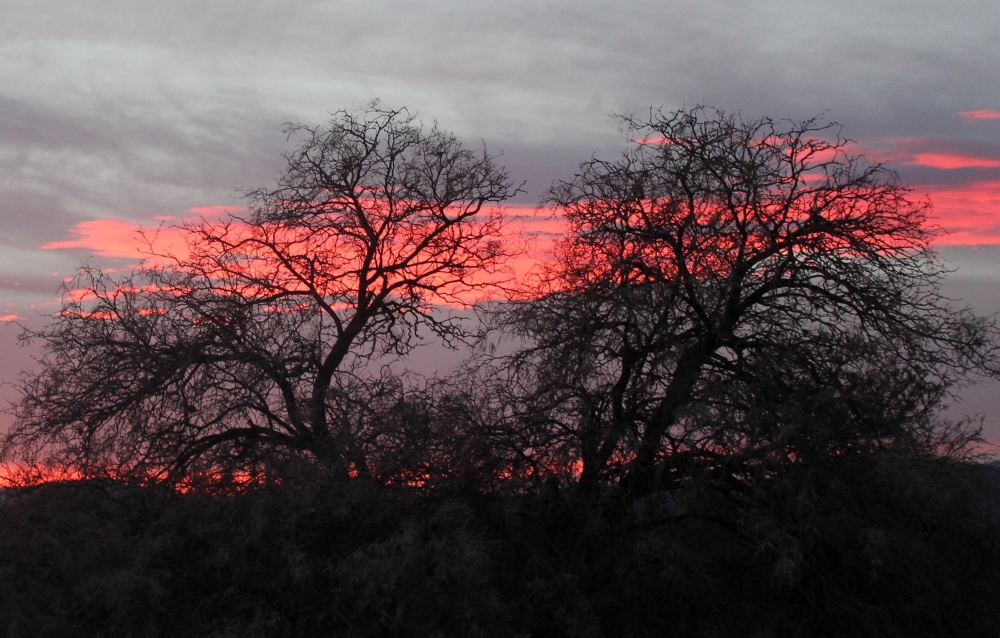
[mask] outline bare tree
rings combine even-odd
[[[850,155],[835,126],[811,119],[801,123],[749,120],[700,107],[668,114],[653,111],[647,120],[623,117],[623,128],[634,142],[617,161],[590,160],[573,179],[553,186],[549,201],[571,226],[568,235],[558,244],[558,259],[494,319],[529,343],[510,360],[530,392],[536,413],[527,417],[554,434],[552,445],[575,448],[584,484],[619,477],[641,492],[662,484],[694,458],[717,466],[721,457],[801,459],[800,443],[836,455],[855,446],[900,444],[920,432],[941,434],[932,417],[951,387],[970,371],[997,373],[995,324],[949,308],[938,287],[945,270],[930,245],[937,232],[928,223],[929,203],[914,198],[887,167]],[[809,430],[810,421],[828,423],[832,404],[838,405],[838,440],[809,444],[789,433]]]
[[[287,169],[276,188],[249,192],[249,213],[219,222],[209,220],[184,226],[187,248],[172,255],[158,255],[127,278],[117,278],[86,268],[68,288],[61,311],[49,327],[23,333],[24,340],[41,340],[44,354],[40,371],[23,379],[15,424],[3,442],[6,456],[34,452],[88,474],[111,465],[118,471],[179,477],[192,471],[211,472],[270,453],[305,454],[346,472],[368,472],[363,446],[339,417],[364,398],[356,378],[371,357],[407,354],[423,329],[451,343],[466,336],[462,322],[440,311],[440,304],[464,304],[498,279],[511,250],[499,204],[517,192],[506,172],[487,151],[472,151],[435,125],[427,131],[406,110],[387,110],[374,103],[360,115],[339,111],[325,128],[292,125],[288,133],[305,136],[300,148],[287,156]],[[384,385],[375,384],[373,403],[384,402]]]

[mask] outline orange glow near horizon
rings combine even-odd
[[[76,470],[46,466],[30,465],[18,465],[5,463],[0,466],[0,488],[19,487],[24,487],[54,482],[82,480],[83,475]]]
[[[104,480],[119,481],[134,485],[147,485],[161,483],[167,478],[163,472],[137,477],[127,474],[120,474],[112,467],[89,477],[76,469],[61,468],[50,465],[27,464],[21,465],[6,463],[0,466],[0,488],[26,488],[51,483],[82,481],[95,478]],[[275,478],[261,472],[254,473],[243,469],[231,472],[189,476],[172,487],[179,493],[201,492],[210,494],[229,495],[264,485]]]
[[[59,468],[49,465],[28,464],[19,465],[7,463],[0,466],[0,488],[26,488],[51,483],[82,481],[90,479],[118,481],[137,486],[164,484],[168,479],[166,473],[160,472],[137,477],[129,474],[119,474],[113,467],[89,476],[75,469]],[[199,493],[222,496],[238,494],[273,483],[281,483],[281,478],[265,471],[236,470],[232,471],[217,471],[186,476],[170,486],[179,493]],[[394,475],[377,477],[386,484],[416,488],[428,487],[435,479],[448,479],[452,475],[447,472],[434,475],[421,468],[405,470]],[[565,466],[547,465],[541,468],[543,475],[562,476],[578,480],[583,472],[583,460],[575,459]],[[506,467],[490,471],[490,478],[497,481],[526,480],[537,478],[535,468],[529,467],[519,471]],[[351,479],[357,479],[361,474],[353,467],[348,473]]]

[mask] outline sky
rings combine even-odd
[[[619,2],[578,0],[481,2],[431,1],[179,0],[158,3],[118,0],[0,0],[0,382],[10,382],[31,363],[32,348],[17,348],[18,322],[38,326],[57,306],[59,285],[85,261],[114,269],[134,263],[133,230],[241,207],[241,191],[274,183],[284,165],[280,154],[293,148],[283,132],[285,122],[322,123],[337,109],[357,110],[376,97],[389,107],[405,106],[473,144],[484,142],[526,187],[514,204],[531,208],[554,179],[569,178],[579,162],[594,156],[613,158],[626,142],[611,115],[706,104],[745,116],[800,120],[819,115],[836,122],[867,158],[888,162],[919,195],[930,197],[944,235],[937,247],[956,270],[944,285],[947,295],[982,314],[1000,312],[1000,80],[1000,3],[990,2],[741,0]],[[951,414],[983,414],[988,438],[1000,444],[1000,384],[967,389]]]

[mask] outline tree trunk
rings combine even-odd
[[[701,374],[702,369],[713,349],[711,342],[702,341],[686,350],[678,362],[674,374],[663,398],[654,411],[642,436],[636,456],[622,482],[622,488],[636,496],[644,495],[657,488],[655,471],[663,437],[676,422],[678,411],[688,404]]]

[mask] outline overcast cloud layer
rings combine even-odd
[[[285,121],[320,123],[337,108],[357,109],[376,96],[387,106],[408,106],[472,142],[482,138],[528,186],[519,202],[533,204],[553,179],[569,176],[577,163],[593,154],[612,155],[624,142],[609,115],[705,103],[747,116],[801,119],[824,113],[873,158],[890,160],[907,183],[935,198],[942,226],[955,232],[941,246],[959,268],[949,290],[983,312],[999,311],[1000,255],[997,250],[952,247],[948,244],[1000,244],[1000,6],[995,2],[830,2],[774,1],[630,2],[315,2],[292,0],[141,3],[130,1],[6,1],[0,6],[0,315],[36,321],[33,312],[51,310],[58,283],[100,247],[76,240],[75,248],[41,250],[40,246],[81,239],[82,223],[114,218],[136,226],[204,207],[241,205],[238,190],[266,184],[281,172]],[[6,359],[0,378],[11,379],[26,357],[12,352],[15,329],[0,327],[0,355]],[[991,389],[965,407],[998,413]],[[991,433],[1000,441],[1000,415],[989,414]]]

